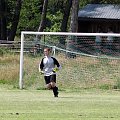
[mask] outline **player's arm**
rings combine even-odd
[[[39,72],[43,71],[44,66],[43,61],[44,58],[43,58],[40,63],[39,66]]]
[[[52,57],[54,61],[54,63],[57,67],[58,68],[54,68],[53,71],[55,72],[59,70],[60,68],[61,70],[61,67],[58,61],[56,61],[58,60],[54,58],[54,57]]]

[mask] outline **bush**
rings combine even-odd
[[[3,56],[3,51],[0,47],[0,56]]]
[[[116,85],[114,85],[114,89],[120,89],[120,80],[117,80]]]
[[[99,87],[99,88],[104,90],[108,90],[112,88],[112,85],[108,84],[104,84],[100,86]]]
[[[7,53],[9,52],[7,48],[5,48],[1,47],[0,50],[0,56],[2,56]]]

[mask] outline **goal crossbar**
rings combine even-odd
[[[66,36],[70,35],[81,36],[107,36],[120,37],[120,34],[118,33],[78,33],[64,32],[37,32],[27,31],[23,31],[22,30],[21,35],[23,34],[24,36],[24,34],[29,35],[62,35]]]

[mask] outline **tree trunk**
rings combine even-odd
[[[48,3],[48,0],[44,0],[43,8],[41,18],[40,24],[38,30],[40,32],[42,32],[44,29],[45,28],[46,16]]]
[[[22,2],[22,0],[17,0],[16,2],[15,11],[13,19],[12,24],[8,38],[9,41],[14,41],[14,40],[16,33],[19,20],[21,8]]]
[[[78,28],[78,12],[79,4],[79,0],[73,0],[71,14],[70,28],[70,32],[77,32]],[[76,41],[77,38],[74,36],[69,36],[67,39],[67,47],[66,45],[67,50],[71,51],[75,51],[76,49],[76,45],[75,47]],[[67,53],[67,56],[70,57],[74,57],[74,55],[70,53]]]
[[[5,0],[0,0],[0,39],[5,40],[7,40],[7,33],[6,20],[6,5]]]
[[[62,22],[61,27],[61,32],[66,32],[67,30],[67,25],[70,13],[70,11],[72,4],[72,0],[67,0],[66,4],[65,2],[66,5],[64,9]],[[59,43],[60,41],[60,45],[61,44],[65,45],[65,39],[60,39]]]
[[[61,32],[66,32],[67,30],[67,25],[70,13],[70,11],[72,4],[72,0],[67,0],[66,5],[64,9],[63,18],[61,26]]]
[[[70,32],[77,32],[78,28],[78,12],[79,4],[79,0],[73,0],[72,6],[71,17],[70,30]]]

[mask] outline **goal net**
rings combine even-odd
[[[66,33],[60,32],[26,32],[26,31],[21,33],[21,41],[20,62],[20,73],[19,84],[20,90],[21,88],[29,86],[37,88],[35,89],[40,89],[44,87],[44,83],[43,76],[39,74],[38,67],[39,63],[43,56],[43,50],[46,46],[52,49],[52,55],[56,57],[59,61],[62,67],[62,69],[57,73],[58,85],[62,88],[89,88],[93,87],[104,88],[110,89],[108,88],[117,88],[120,84],[120,34],[111,33],[72,33],[64,32]]]

